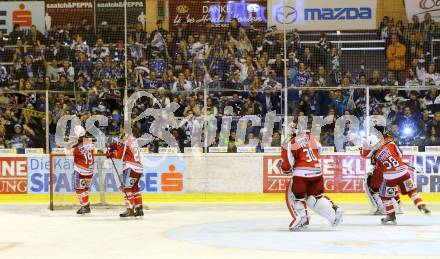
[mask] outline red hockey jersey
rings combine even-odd
[[[320,163],[320,158],[321,146],[319,142],[310,134],[300,134],[294,138],[289,142],[283,146],[282,155],[282,169],[286,171],[292,169],[292,173],[297,176],[306,177],[313,177],[322,175]]]
[[[74,170],[80,173],[85,175],[89,175],[93,173],[94,163],[94,146],[92,142],[90,141],[82,141],[84,142],[80,143],[74,147],[73,153],[74,159]]]
[[[398,146],[390,139],[385,139],[384,144],[373,154],[373,158],[376,164],[376,169],[383,173],[383,178],[389,180],[398,178],[408,173],[408,169],[407,165],[403,162],[402,157],[402,152]]]
[[[114,153],[113,151],[112,157],[116,159],[122,159],[123,165],[123,170],[130,168],[134,171],[141,173],[142,173],[142,166],[140,153],[138,144],[137,139],[131,135],[124,141],[119,143],[116,149]]]

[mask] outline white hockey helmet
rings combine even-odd
[[[293,136],[297,134],[298,133],[297,124],[296,122],[292,121],[288,126],[288,134],[291,136]]]
[[[375,135],[370,135],[363,141],[362,152],[362,156],[367,157],[371,157],[374,152],[379,148],[381,143],[382,143],[382,139],[379,136]]]
[[[84,137],[86,133],[85,129],[81,126],[80,125],[76,125],[73,130],[73,137],[76,138]]]

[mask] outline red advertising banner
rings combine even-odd
[[[363,180],[365,173],[373,169],[371,169],[370,161],[362,158],[358,155],[321,155],[321,165],[324,176],[324,181],[325,191],[329,193],[358,193],[363,192]],[[277,162],[281,158],[277,156],[265,156],[263,159],[263,193],[280,193],[284,192],[287,186],[287,182],[290,177],[282,173],[276,166]],[[414,156],[404,156],[404,161],[411,165],[414,163]]]
[[[87,19],[89,25],[94,26],[94,0],[76,0],[72,1],[68,0],[46,0],[45,3],[46,14],[45,17],[46,28],[50,28],[55,25],[65,25],[68,23],[75,24],[79,24],[82,20]]]
[[[0,194],[26,194],[28,189],[28,172],[27,157],[2,157],[0,161]]]
[[[203,28],[208,21],[212,21],[213,27],[227,27],[230,21],[235,18],[244,26],[253,25],[258,28],[267,28],[267,1],[263,0],[228,1],[227,0],[207,1],[200,1],[192,0],[188,1],[174,0],[169,0],[169,18],[170,28],[173,32],[183,20],[187,21],[190,27],[196,30]]]

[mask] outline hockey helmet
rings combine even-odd
[[[381,143],[382,143],[382,139],[379,136],[375,135],[369,135],[363,142],[363,143],[361,151],[361,156],[368,158],[370,158],[377,149],[379,148]]]
[[[80,125],[76,125],[74,128],[73,133],[73,137],[76,138],[84,137],[86,133],[85,129],[81,126]]]

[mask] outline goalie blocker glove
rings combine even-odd
[[[278,167],[280,171],[285,174],[289,174],[291,173],[291,169],[289,169],[287,170],[282,167],[283,161],[281,160],[280,159],[277,163],[277,169]]]

